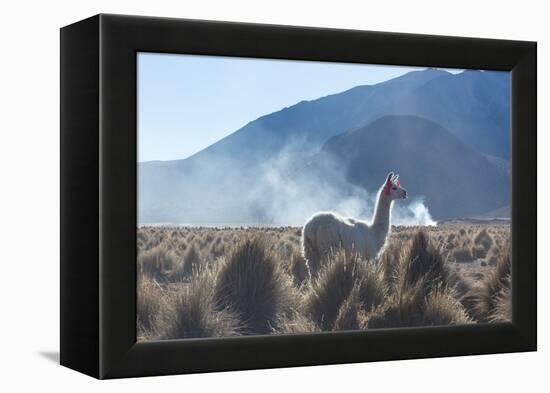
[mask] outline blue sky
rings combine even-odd
[[[318,62],[168,54],[138,53],[138,158],[139,162],[155,160],[171,160],[185,158],[201,150],[259,117],[293,105],[303,100],[310,100],[346,90],[359,85],[375,84],[420,68],[407,67]]]

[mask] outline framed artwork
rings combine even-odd
[[[525,351],[536,351],[536,43],[528,42],[125,16],[104,14],[61,28],[61,364],[98,378],[108,378]]]

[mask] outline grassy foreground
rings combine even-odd
[[[312,275],[301,253],[301,227],[260,228],[233,228],[145,227],[138,229],[138,278],[137,331],[139,340],[211,337],[241,335],[293,333],[490,322],[511,320],[511,306],[509,225],[452,224],[439,227],[394,227],[385,248],[377,260],[365,261],[336,249],[322,261],[320,270]]]

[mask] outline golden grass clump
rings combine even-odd
[[[321,332],[321,330],[312,320],[301,313],[297,311],[295,311],[287,315],[281,315],[276,324],[273,330],[273,333],[278,334],[287,334],[314,333]]]
[[[277,321],[279,315],[289,311],[295,304],[293,289],[289,277],[282,271],[280,262],[275,258],[273,254],[267,251],[265,241],[257,237],[250,237],[240,242],[232,251],[219,268],[214,293],[216,304],[231,311],[239,317],[243,326],[243,334],[270,334]]]
[[[456,297],[458,297],[454,290],[447,288],[438,288],[431,292],[429,297],[426,299],[426,303],[424,307],[424,322],[429,325],[439,325],[462,324],[470,323],[471,321],[466,311],[466,310]]]
[[[355,286],[350,295],[340,306],[333,326],[333,330],[338,331],[352,330],[356,330],[360,328],[359,316],[362,310],[360,306],[360,302],[358,300],[357,286]]]
[[[512,321],[512,308],[511,285],[511,279],[510,275],[508,275],[500,292],[496,296],[493,310],[490,313],[488,319],[489,322],[507,322]]]
[[[398,268],[398,279],[401,285],[413,286],[420,280],[424,280],[425,289],[425,293],[429,293],[435,286],[456,286],[457,280],[438,250],[430,243],[429,236],[425,231],[420,229],[416,231],[402,250]]]
[[[343,310],[342,314],[365,309],[369,310],[382,302],[385,294],[381,276],[379,271],[372,267],[366,266],[366,261],[361,261],[358,255],[340,250],[327,258],[326,263],[321,270],[318,277],[311,282],[309,291],[304,301],[305,313],[323,330],[331,330],[335,327],[335,323],[339,316],[341,307],[348,300],[347,311]],[[341,315],[338,328],[341,328],[349,323],[342,320],[350,321],[351,315]]]
[[[443,325],[454,324],[464,324],[473,322],[468,316],[465,309],[457,299],[452,289],[445,287],[441,287],[432,291],[428,294],[425,294],[425,284],[424,280],[420,280],[413,286],[408,286],[400,289],[398,293],[391,295],[382,306],[365,315],[362,326],[369,329]]]
[[[473,261],[474,257],[470,248],[466,246],[462,246],[462,247],[457,248],[453,251],[453,255],[456,262],[460,263]]]
[[[137,300],[136,304],[137,330],[137,335],[139,339],[149,339],[155,336],[158,332],[158,320],[159,314],[162,308],[163,296],[163,290],[157,282],[145,275],[140,275],[137,282]]]
[[[424,324],[423,318],[424,286],[423,280],[421,280],[410,288],[409,286],[401,287],[398,292],[394,293],[385,300],[384,304],[369,313],[366,313],[363,319],[363,326],[368,329],[387,328],[414,326],[420,326]]]
[[[418,229],[399,253],[392,246],[384,250],[392,255],[381,256],[382,266],[386,271],[383,276],[392,278],[385,281],[389,285],[388,294],[383,305],[366,314],[363,324],[367,328],[382,328],[433,325],[439,324],[465,323],[469,321],[466,315],[464,308],[456,298],[455,289],[459,283],[457,278],[452,272],[437,249],[431,244],[427,232]]]
[[[329,258],[329,262],[323,267],[314,281],[312,281],[310,290],[305,300],[305,308],[306,312],[314,322],[324,330],[332,330],[335,321],[338,315],[340,307],[350,294],[357,278],[358,262],[358,255],[349,255],[341,250]]]
[[[398,269],[400,257],[402,246],[401,242],[399,242],[394,239],[388,239],[386,244],[382,251],[378,256],[377,260],[377,264],[382,270],[383,281],[385,285],[389,288],[393,288],[396,286],[398,278]]]
[[[137,262],[138,266],[138,273],[145,275],[158,281],[164,280],[166,273],[172,270],[176,265],[177,261],[177,257],[172,251],[168,250],[166,246],[162,245],[158,245],[148,250],[140,252],[138,252]]]
[[[487,229],[484,228],[478,232],[474,239],[474,243],[479,246],[481,246],[487,253],[492,246],[494,242],[492,236],[488,233]]]
[[[213,289],[215,278],[211,271],[194,274],[191,282],[169,296],[167,304],[160,317],[161,323],[161,339],[201,338],[210,337],[222,337],[240,334],[240,327],[238,318],[228,310],[216,308]]]
[[[182,257],[176,267],[170,272],[169,277],[170,281],[183,281],[187,280],[192,276],[194,272],[200,271],[203,266],[200,253],[197,250],[196,243],[194,242],[188,246]]]
[[[296,287],[300,287],[310,278],[309,271],[308,266],[307,268],[307,263],[301,252],[296,249],[292,254],[290,261],[289,269],[291,274],[293,278],[293,282]]]
[[[183,264],[185,273],[189,275],[193,274],[193,270],[198,268],[201,262],[200,258],[200,254],[197,250],[195,243],[193,243],[187,248],[183,256]]]
[[[387,288],[383,280],[383,270],[378,266],[370,264],[364,264],[364,261],[359,270],[360,276],[355,283],[352,293],[352,298],[356,299],[361,309],[366,311],[370,311],[379,305],[383,303],[387,295]]]
[[[511,284],[510,280],[511,274],[511,251],[510,242],[500,250],[496,260],[496,265],[493,270],[489,272],[478,286],[472,288],[466,296],[466,302],[471,305],[469,311],[472,317],[481,322],[488,322],[501,319],[506,316],[511,316]]]

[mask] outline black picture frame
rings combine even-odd
[[[109,378],[404,359],[527,351],[537,349],[536,282],[536,126],[536,42],[372,32],[112,15],[102,14],[62,28],[61,33],[61,364],[97,378]],[[137,51],[398,65],[504,70],[511,71],[512,193],[512,269],[513,321],[509,323],[391,329],[349,332],[136,342],[136,55]]]

